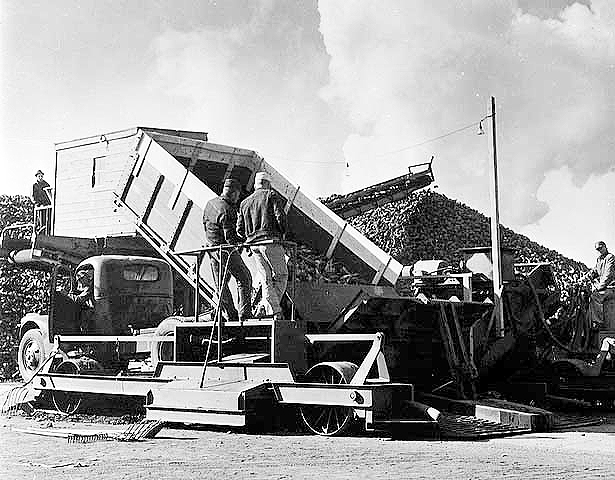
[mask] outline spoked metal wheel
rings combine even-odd
[[[299,407],[302,419],[307,428],[313,433],[325,436],[333,436],[342,434],[353,424],[355,417],[355,413],[353,407],[325,405],[308,405]],[[348,384],[358,369],[357,365],[350,362],[327,362],[318,364],[308,370],[305,381],[311,383],[334,384]]]
[[[70,392],[57,390],[53,390],[51,393],[53,403],[56,409],[60,412],[69,415],[71,415],[79,411],[83,403],[83,395],[80,393]],[[58,366],[54,373],[75,374],[79,374],[79,369],[76,364],[69,361],[65,361]]]

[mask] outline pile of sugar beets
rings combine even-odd
[[[468,247],[490,246],[490,229],[489,218],[461,203],[427,189],[413,194],[408,198],[377,207],[351,219],[350,223],[377,245],[405,265],[413,265],[416,261],[434,259],[445,260],[453,267],[459,264],[462,257],[460,249]],[[47,312],[47,274],[5,264],[0,264],[0,380],[17,378],[18,370],[16,361],[18,345],[17,330],[20,318],[27,312]],[[563,291],[587,270],[586,266],[542,246],[502,226],[502,245],[514,249],[516,262],[551,262],[559,285]],[[298,280],[317,282],[358,283],[367,282],[371,279],[362,278],[339,263],[327,261],[325,257],[299,244],[297,258],[293,265]],[[30,197],[0,195],[0,227],[31,220],[33,207]]]

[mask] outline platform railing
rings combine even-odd
[[[195,268],[195,286],[200,284],[200,270],[204,256],[217,253],[219,259],[223,260],[223,253],[240,252],[245,249],[249,251],[251,247],[276,244],[282,244],[285,248],[286,254],[291,253],[290,258],[294,268],[289,269],[289,276],[286,290],[284,295],[290,302],[290,321],[295,321],[295,304],[294,300],[296,279],[295,265],[297,254],[297,246],[295,242],[274,240],[267,241],[236,244],[225,244],[175,252],[179,256],[191,256],[196,257]],[[216,302],[213,319],[213,323],[207,351],[205,356],[203,378],[209,358],[210,348],[213,342],[213,333],[217,328],[217,361],[221,362],[223,357],[222,350],[223,324],[221,306],[221,293],[225,283],[223,281],[226,277],[228,265],[228,258],[225,266],[222,261],[218,261],[218,271],[212,273],[217,279],[215,288]],[[195,322],[199,321],[200,302],[198,291],[195,290],[195,303],[194,308]]]

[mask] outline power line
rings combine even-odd
[[[482,122],[492,115],[486,115],[479,120],[459,128],[443,134],[399,149],[376,155],[376,157],[381,157],[398,153],[425,145],[442,139],[472,128],[481,127],[482,131]],[[298,160],[291,160],[286,158],[273,155],[268,155],[272,158],[277,158],[286,161],[296,163],[305,163],[329,165],[340,164],[347,166],[349,166],[348,162],[344,161],[324,162],[320,161]]]
[[[398,153],[421,146],[447,137],[471,128],[474,128],[480,124],[484,119],[489,117],[485,117],[479,121],[467,125],[446,133],[430,139],[414,144],[404,147],[400,149],[388,152],[378,155],[380,157],[393,154]]]
[[[331,165],[338,164],[347,165],[347,162],[343,161],[335,161],[331,162],[323,161],[298,160],[294,160],[287,158],[274,155],[267,155],[268,157],[293,163],[305,163],[316,164]]]

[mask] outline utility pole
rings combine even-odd
[[[504,337],[504,331],[503,305],[501,296],[502,290],[501,248],[499,221],[499,200],[498,177],[497,152],[496,135],[496,116],[495,99],[492,95],[491,102],[492,136],[493,150],[493,174],[492,193],[491,197],[492,201],[491,229],[493,278],[494,306],[496,317],[496,323],[497,333],[499,337]]]

